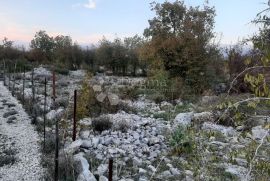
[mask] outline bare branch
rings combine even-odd
[[[217,124],[225,114],[232,108],[243,103],[248,102],[255,101],[259,101],[263,100],[265,101],[269,100],[270,102],[270,98],[264,97],[252,97],[254,98],[250,98],[239,101],[233,104],[227,108],[216,122]]]
[[[150,178],[150,181],[151,181],[155,174],[156,174],[157,170],[159,167],[162,161],[164,160],[165,156],[163,156],[158,164]]]
[[[258,151],[263,144],[264,143],[264,139],[265,139],[269,132],[269,128],[261,140],[260,144],[258,146],[255,151],[254,155],[251,161],[249,166],[249,170],[245,178],[246,181],[250,180],[250,176],[253,166],[252,164],[256,158],[258,153]]]
[[[230,85],[230,87],[227,93],[227,97],[225,98],[227,98],[231,91],[234,85],[234,84],[239,77],[247,72],[251,70],[265,68],[270,68],[270,66],[253,66],[255,67],[251,67],[247,68],[237,75],[233,80]]]

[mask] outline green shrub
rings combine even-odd
[[[108,116],[100,116],[102,117],[95,118],[92,122],[92,126],[94,130],[95,131],[102,132],[102,131],[111,129],[112,125],[112,123],[109,118]]]
[[[154,101],[156,102],[154,103],[160,103],[165,100],[166,100],[166,96],[161,92],[157,91],[152,91],[154,92],[150,94],[146,97],[148,98]]]
[[[42,149],[43,153],[48,154],[53,153],[55,151],[56,141],[55,141],[56,139],[54,134],[47,132],[45,138],[45,149]],[[44,141],[42,141],[42,146],[44,145]]]
[[[77,178],[78,174],[75,170],[74,167],[74,163],[72,155],[64,155],[60,154],[59,156],[58,169],[59,172],[58,173],[59,181],[73,181]],[[53,180],[54,178],[55,171],[54,166],[55,166],[54,153],[50,153],[52,154],[46,154],[42,155],[42,163],[43,167],[47,168],[47,172],[45,176],[45,180]]]
[[[69,70],[67,68],[63,68],[55,66],[57,67],[54,69],[56,73],[63,75],[68,75],[69,74]]]
[[[114,125],[114,129],[118,131],[124,132],[128,132],[127,131],[130,127],[126,120],[124,119],[123,119],[119,121],[115,127]]]
[[[92,106],[89,105],[97,105],[95,104],[96,102],[95,95],[90,85],[89,86],[89,81],[90,77],[86,76],[82,84],[82,86],[78,93],[77,108],[77,115],[78,119],[82,119],[90,116],[90,112],[89,109],[92,109]]]
[[[140,94],[143,94],[143,91],[137,87],[124,87],[126,88],[122,88],[118,91],[121,93],[120,96],[121,99],[127,99],[134,100],[138,98]]]
[[[170,145],[172,149],[172,153],[178,155],[184,153],[192,153],[193,149],[193,144],[194,144],[192,139],[192,135],[188,132],[187,128],[186,128],[179,126],[171,135],[169,141],[170,141]]]

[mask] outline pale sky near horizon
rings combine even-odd
[[[21,43],[26,44],[30,42],[34,35],[39,30],[46,30],[49,35],[54,36],[59,34],[71,36],[73,40],[81,44],[86,44],[97,43],[104,36],[109,39],[117,37],[125,37],[137,34],[141,35],[143,31],[148,25],[148,20],[152,18],[154,14],[150,9],[150,3],[154,0],[0,0],[0,39],[7,37],[19,44]],[[215,29],[221,44],[233,44],[245,37],[253,34],[258,28],[249,23],[255,18],[256,14],[267,7],[265,4],[268,0],[209,0],[210,6],[214,6],[216,10]],[[185,0],[185,4],[195,6],[203,4],[204,0]],[[156,0],[156,2],[163,2],[166,0]]]

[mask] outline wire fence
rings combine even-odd
[[[48,98],[52,99],[52,109],[56,109],[55,105],[57,88],[56,82],[57,78],[55,71],[53,71],[52,76],[48,78],[46,76],[43,78],[35,78],[35,70],[33,66],[31,70],[26,72],[26,67],[18,68],[16,63],[12,64],[8,64],[3,60],[1,65],[0,63],[0,81],[3,81],[4,86],[6,86],[13,96],[19,100],[23,106],[26,112],[31,116],[33,125],[37,122],[37,118],[41,113],[43,116],[43,150],[47,149],[46,148],[46,125],[47,121],[46,119],[46,115],[48,111]],[[54,180],[57,181],[59,180],[59,144],[60,146],[59,132],[61,128],[59,128],[59,119],[55,119],[55,156],[54,161],[55,167]],[[77,129],[77,94],[78,92],[75,88],[73,95],[72,94],[73,100],[72,104],[73,106],[73,112],[67,114],[73,114],[72,131],[72,141],[76,141]],[[111,181],[113,180],[113,160],[111,157],[108,161],[108,180]],[[43,110],[40,112],[37,105],[38,101],[43,102]],[[40,95],[40,89],[43,89],[43,95],[41,98]]]

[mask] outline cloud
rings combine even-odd
[[[77,3],[72,5],[72,8],[76,8],[83,7],[89,9],[95,9],[96,7],[96,0],[88,0],[88,2],[84,4],[82,3]]]
[[[88,3],[83,5],[85,8],[91,9],[95,9],[96,8],[96,4],[95,0],[88,0]]]

